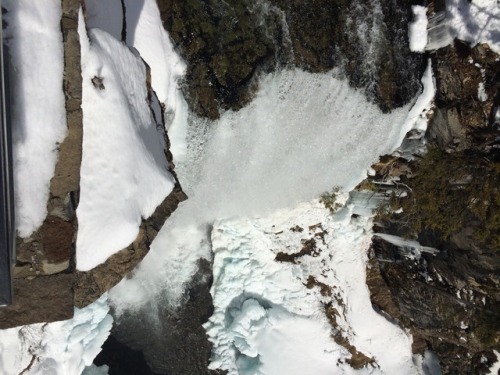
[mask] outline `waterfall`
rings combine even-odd
[[[212,231],[214,222],[220,219],[257,218],[313,200],[323,192],[338,186],[345,192],[352,190],[366,175],[368,168],[383,154],[389,153],[399,146],[414,122],[407,119],[415,100],[386,114],[374,103],[370,93],[375,91],[379,76],[375,64],[379,60],[383,28],[382,7],[378,1],[373,1],[370,13],[358,3],[352,5],[353,16],[345,22],[351,23],[353,33],[349,37],[360,42],[361,55],[367,58],[362,64],[363,79],[357,83],[363,88],[353,88],[342,66],[323,73],[311,73],[295,68],[286,67],[275,72],[260,75],[257,90],[252,101],[239,111],[226,110],[216,121],[199,118],[184,105],[177,107],[176,117],[188,119],[177,134],[186,134],[185,140],[173,145],[176,163],[176,173],[189,199],[180,205],[161,230],[151,247],[151,251],[132,275],[110,291],[109,296],[117,317],[119,338],[144,350],[146,357],[157,370],[165,370],[168,366],[155,353],[156,348],[168,345],[178,333],[165,316],[176,316],[178,309],[190,300],[190,289],[195,290],[207,275],[199,273],[200,259],[212,262]],[[137,319],[154,328],[150,332],[140,331],[134,328]],[[275,11],[262,1],[254,12]]]

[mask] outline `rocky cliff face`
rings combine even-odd
[[[322,0],[290,1],[274,0],[257,2],[249,1],[196,1],[158,0],[164,25],[181,54],[188,63],[185,91],[190,106],[196,114],[214,119],[218,118],[220,109],[239,109],[251,99],[259,72],[270,71],[283,66],[290,68],[297,67],[314,72],[323,72],[340,66],[353,86],[365,89],[368,97],[379,105],[382,110],[387,111],[406,103],[414,97],[419,88],[419,78],[424,69],[422,56],[409,52],[406,26],[411,19],[411,1],[374,0],[370,1],[326,1]]]
[[[485,44],[471,48],[465,43],[457,40],[454,45],[439,50],[431,55],[437,84],[434,116],[430,122],[426,138],[430,141],[427,154],[416,161],[409,163],[400,158],[388,159],[376,166],[378,177],[384,181],[398,176],[405,185],[406,198],[392,198],[392,209],[404,208],[401,213],[380,214],[378,231],[416,239],[423,245],[439,249],[437,255],[422,253],[420,257],[403,255],[401,249],[381,240],[374,240],[372,257],[367,273],[373,304],[398,320],[404,326],[409,328],[414,336],[414,351],[420,353],[429,348],[438,354],[444,374],[484,374],[496,359],[491,350],[500,348],[500,275],[499,228],[498,224],[499,200],[498,118],[497,113],[500,93],[499,58]]]

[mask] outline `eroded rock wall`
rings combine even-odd
[[[417,239],[422,245],[436,248],[440,251],[435,255],[422,253],[421,257],[413,258],[403,254],[400,248],[378,239],[374,240],[371,260],[367,271],[368,281],[373,304],[390,315],[412,332],[414,339],[414,351],[420,353],[431,348],[438,356],[444,374],[485,374],[496,358],[491,349],[500,350],[500,235],[497,214],[500,210],[498,185],[500,181],[498,152],[499,126],[496,116],[500,91],[500,58],[485,45],[478,45],[473,48],[458,39],[454,44],[431,54],[437,87],[434,112],[427,131],[428,152],[411,162],[398,158],[385,158],[375,167],[379,180],[388,181],[397,177],[406,197],[390,201],[392,211],[403,206],[403,212],[379,215],[377,231]]]
[[[262,1],[215,0],[201,1],[158,0],[164,24],[180,53],[188,63],[185,91],[190,107],[196,114],[214,119],[218,117],[221,110],[241,108],[251,99],[259,72],[272,71],[280,67],[297,67],[314,72],[324,72],[338,66],[345,73],[353,86],[365,89],[368,97],[379,105],[384,112],[408,103],[420,89],[419,79],[424,68],[422,55],[411,53],[408,46],[407,25],[412,16],[410,5],[415,1],[372,0],[346,1],[342,0],[328,1],[323,0],[289,1],[276,0]]]
[[[68,131],[66,138],[59,147],[59,159],[50,186],[50,197],[47,203],[48,214],[42,226],[28,238],[17,238],[17,261],[13,271],[14,305],[0,309],[0,329],[41,322],[49,322],[68,319],[73,316],[74,306],[81,308],[95,301],[105,292],[115,285],[135,267],[148,252],[151,243],[168,217],[176,208],[179,203],[187,198],[177,181],[174,189],[156,209],[150,217],[142,221],[138,236],[134,242],[111,257],[104,263],[88,272],[76,272],[75,245],[78,226],[76,212],[79,199],[79,188],[83,130],[81,105],[82,99],[82,84],[80,46],[78,32],[78,14],[80,7],[85,4],[83,0],[62,0],[61,30],[63,34],[64,50],[64,78],[63,83]],[[168,149],[165,154],[174,175],[172,157]],[[145,84],[153,96],[150,79]]]

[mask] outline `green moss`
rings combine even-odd
[[[406,184],[411,188],[405,198],[393,197],[390,203],[392,208],[399,207],[403,208],[403,213],[399,214],[391,213],[387,214],[391,220],[405,223],[409,231],[408,236],[414,236],[426,229],[431,229],[442,234],[443,239],[447,239],[451,234],[472,223],[475,229],[474,237],[481,245],[493,248],[500,248],[500,168],[498,164],[490,161],[476,153],[459,152],[450,154],[432,146],[428,152],[417,165],[415,169],[414,177],[407,179]]]
[[[340,191],[340,187],[336,186],[329,192],[325,192],[321,195],[319,200],[332,214],[338,211],[342,206],[341,204],[337,202],[337,195]]]

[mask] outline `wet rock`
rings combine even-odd
[[[488,351],[499,346],[499,314],[500,301],[498,294],[498,273],[492,264],[484,269],[472,260],[468,252],[445,245],[443,250],[436,257],[425,255],[418,263],[399,257],[390,244],[376,239],[373,248],[373,257],[369,264],[377,266],[371,268],[369,274],[380,272],[380,276],[366,278],[372,296],[372,300],[378,308],[394,317],[405,327],[409,328],[414,337],[414,351],[421,353],[428,348],[436,352],[440,360],[443,373],[475,373],[472,357],[484,351]],[[497,255],[489,260],[499,260]],[[384,280],[382,284],[380,277]]]
[[[198,115],[216,119],[219,114],[219,108],[227,108],[238,109],[244,106],[249,100],[248,94],[256,67],[274,65],[279,45],[275,41],[279,33],[276,17],[273,12],[266,12],[259,9],[259,5],[249,1],[230,0],[223,2],[212,0],[204,2],[194,1],[160,0],[158,3],[165,26],[181,54],[188,62],[185,90],[192,108]]]
[[[500,61],[495,53],[484,43],[471,48],[466,42],[456,40],[454,45],[445,47],[435,52],[432,61],[437,84],[436,103],[436,115],[430,123],[428,131],[428,138],[435,141],[442,147],[456,151],[468,149],[484,150],[486,146],[491,146],[497,136],[496,131],[492,126],[495,120],[495,109],[500,103]]]
[[[239,109],[250,100],[255,89],[254,81],[259,72],[274,70],[279,67],[297,67],[313,72],[325,72],[335,67],[343,68],[352,86],[365,89],[368,98],[378,104],[383,111],[389,111],[410,101],[420,89],[420,78],[425,62],[422,55],[411,53],[408,46],[407,25],[412,16],[411,1],[382,0],[378,1],[314,0],[299,1],[272,0],[268,3],[232,0],[220,2],[214,0],[202,2],[196,1],[158,0],[164,24],[180,53],[188,63],[185,90],[190,106],[196,114],[214,119],[218,117],[221,109]]]
[[[98,366],[107,365],[109,368],[108,375],[159,375],[161,374],[152,372],[145,360],[143,354],[139,351],[135,351],[122,344],[111,335],[110,335],[102,347],[102,351],[97,356],[94,361],[94,364]]]
[[[206,333],[202,326],[213,313],[212,299],[209,291],[212,283],[212,276],[211,263],[200,258],[198,271],[190,282],[184,300],[179,308],[174,311],[167,307],[167,303],[152,302],[154,306],[145,306],[135,312],[129,311],[116,318],[112,334],[117,340],[133,349],[142,351],[147,362],[154,372],[163,374],[182,375],[212,375],[221,374],[225,372],[213,371],[207,369],[211,353],[212,344],[208,340]],[[141,328],[145,323],[157,328],[151,330],[145,330]],[[160,302],[163,297],[159,296]]]

